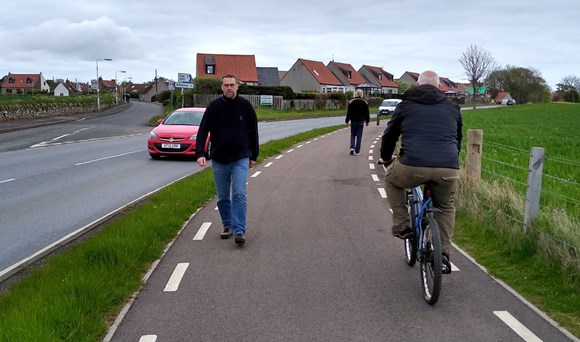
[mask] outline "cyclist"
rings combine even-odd
[[[439,210],[433,214],[440,227],[443,256],[444,273],[451,273],[451,268],[449,260],[452,236],[455,222],[454,196],[458,188],[459,174],[459,154],[462,136],[462,121],[460,108],[456,103],[447,98],[443,92],[439,90],[439,76],[434,71],[428,70],[421,73],[418,78],[417,86],[404,93],[402,102],[398,104],[383,134],[382,138],[379,163],[392,162],[387,169],[385,178],[387,198],[393,211],[393,236],[405,239],[414,236],[409,221],[405,189],[417,186],[428,181],[433,181],[436,185],[432,187],[433,206]],[[398,158],[393,155],[400,135],[401,145]]]

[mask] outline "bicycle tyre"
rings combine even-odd
[[[442,250],[440,236],[440,231],[436,220],[429,214],[425,219],[425,223],[423,233],[423,242],[421,247],[420,270],[421,283],[424,297],[428,304],[433,305],[438,301],[441,290],[442,276]]]
[[[416,263],[417,257],[417,247],[416,238],[409,239],[405,239],[404,244],[405,260],[408,265],[412,267]],[[411,228],[416,232],[415,217],[416,216],[415,209],[413,205],[413,197],[412,193],[408,193],[407,198],[407,204],[409,216],[409,220]]]

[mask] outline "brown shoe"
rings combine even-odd
[[[233,230],[230,228],[224,228],[223,232],[220,235],[221,238],[223,239],[227,239],[231,236],[233,235]]]

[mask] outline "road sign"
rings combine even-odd
[[[178,73],[178,82],[181,83],[192,83],[193,79],[192,80],[192,75],[187,73]]]
[[[175,84],[175,88],[180,88],[193,89],[194,87],[193,83],[176,82]]]
[[[96,90],[98,88],[97,81],[95,80],[91,80],[91,88],[92,90]]]

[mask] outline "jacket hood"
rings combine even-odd
[[[435,104],[439,103],[443,101],[447,98],[444,93],[437,88],[433,86],[429,85],[421,85],[410,89],[404,93],[403,98],[405,100],[409,100],[417,103],[426,104]]]

